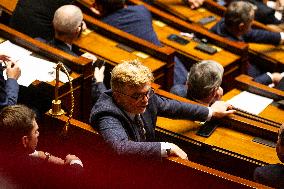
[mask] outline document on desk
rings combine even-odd
[[[31,57],[32,52],[25,49],[12,43],[10,41],[6,41],[0,44],[0,54],[4,54],[10,56],[12,61],[17,62],[17,63],[21,69],[21,75],[18,81],[19,84],[28,87],[33,81],[37,80],[47,82],[49,82],[55,79],[55,72],[56,64],[53,62],[32,56]],[[60,71],[59,77],[60,81],[64,83],[68,81],[68,79],[66,75]],[[3,72],[4,76],[6,80],[6,71]]]
[[[273,99],[271,99],[254,94],[250,93],[246,91],[244,91],[239,94],[235,96],[231,99],[227,101],[229,103],[235,107],[249,112],[254,114],[258,114],[262,112],[269,104],[273,102]]]

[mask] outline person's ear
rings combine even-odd
[[[245,30],[245,24],[244,23],[240,23],[239,25],[239,29],[240,31]]]
[[[26,148],[28,147],[29,140],[28,136],[23,136],[22,139],[22,143],[25,149]]]

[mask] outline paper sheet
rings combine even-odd
[[[14,61],[18,64],[21,70],[21,75],[18,80],[18,84],[28,87],[33,81],[37,80],[45,82],[49,82],[55,79],[55,71],[56,63],[32,56],[30,55],[33,53],[21,47],[14,44],[9,41],[6,41],[0,44],[0,54],[4,54],[9,56]],[[59,76],[59,80],[64,83],[68,82],[68,78],[67,77],[64,73],[60,71]],[[7,79],[6,76],[6,70],[2,73],[4,74],[4,78]]]
[[[231,100],[226,101],[235,107],[249,112],[254,114],[258,114],[262,112],[269,104],[273,102],[273,99],[271,99],[254,94],[250,93],[246,91],[244,91],[239,94],[239,95],[234,96]]]

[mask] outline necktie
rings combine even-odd
[[[138,126],[138,129],[141,141],[145,141],[146,139],[146,131],[144,127],[144,124],[141,118],[140,114],[136,114],[138,115],[135,115],[134,121],[136,126]]]

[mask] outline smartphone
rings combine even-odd
[[[189,43],[189,40],[187,40],[175,34],[172,34],[170,35],[166,38],[172,41],[174,41],[182,45],[185,45]]]
[[[205,17],[198,21],[199,24],[204,25],[212,22],[216,20],[215,16],[211,15],[212,16]]]
[[[216,122],[212,121],[208,122],[207,122],[201,126],[199,130],[197,131],[196,135],[202,136],[205,137],[209,137],[217,127],[219,125]]]
[[[215,54],[217,51],[218,50],[204,43],[200,43],[195,47],[194,48],[201,51],[202,51],[211,55]]]

